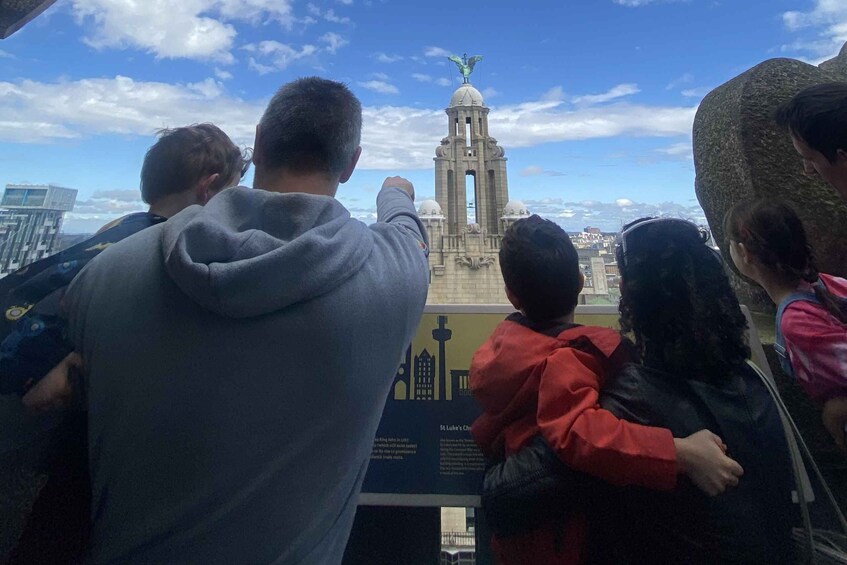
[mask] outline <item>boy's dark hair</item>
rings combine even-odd
[[[616,256],[621,278],[620,323],[622,333],[632,335],[641,361],[646,366],[685,378],[713,382],[723,382],[749,358],[750,350],[745,341],[746,320],[718,255],[708,248],[696,226],[683,221],[649,223],[628,233],[626,257],[622,246],[617,247]],[[643,218],[625,225],[624,232],[650,218]]]
[[[195,186],[197,182],[208,176],[216,173],[220,175],[210,187],[213,192],[225,188],[239,174],[243,172],[246,163],[241,151],[221,129],[211,123],[203,123],[179,128],[159,130],[159,140],[147,151],[141,170],[141,190],[143,201],[151,205],[165,196],[182,192]]]
[[[552,320],[567,315],[575,309],[580,291],[580,270],[577,252],[566,232],[554,222],[532,215],[511,225],[504,235],[499,253],[499,260],[505,284],[520,302],[527,317],[536,322]]]
[[[775,118],[777,124],[805,142],[809,147],[821,153],[831,162],[836,161],[838,149],[847,150],[847,82],[835,82],[812,86],[801,91],[789,101],[778,108]]]
[[[339,175],[348,167],[361,139],[362,112],[360,102],[344,84],[315,77],[299,79],[284,85],[271,100],[259,124],[260,131],[259,142],[255,150],[262,158],[262,164],[271,170],[286,169],[296,173],[325,173],[329,175]]]

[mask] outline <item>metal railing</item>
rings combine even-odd
[[[474,532],[441,532],[441,543],[442,547],[475,547],[475,536]]]

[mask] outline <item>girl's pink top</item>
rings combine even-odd
[[[790,361],[798,381],[810,397],[816,401],[822,403],[836,396],[847,396],[847,324],[841,322],[821,305],[802,300],[794,302],[787,307],[782,317],[782,330]],[[847,280],[822,273],[821,278],[829,291],[837,296],[847,298]],[[812,291],[811,285],[803,282],[797,290]]]

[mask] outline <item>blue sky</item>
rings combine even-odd
[[[843,0],[556,0],[468,2],[466,11],[455,1],[356,0],[59,0],[50,10],[0,45],[0,183],[55,183],[79,189],[78,207],[66,223],[66,232],[89,232],[116,215],[141,208],[137,191],[139,166],[157,128],[206,121],[217,123],[241,145],[251,146],[254,127],[267,101],[279,86],[297,77],[315,74],[348,83],[364,104],[363,156],[359,169],[338,195],[357,217],[369,219],[377,189],[386,175],[401,174],[413,180],[420,196],[434,196],[432,156],[448,128],[444,108],[461,81],[447,53],[484,55],[471,78],[490,108],[490,132],[507,150],[511,198],[527,201],[531,210],[559,219],[568,230],[594,224],[613,230],[623,218],[658,212],[697,216],[690,130],[699,100],[710,90],[767,58],[788,56],[816,63],[834,55],[847,37],[847,3]]]

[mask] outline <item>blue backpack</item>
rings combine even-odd
[[[823,306],[823,305],[817,297],[814,292],[804,291],[798,291],[790,295],[781,302],[778,308],[776,316],[776,331],[775,350],[778,355],[781,366],[784,372],[789,376],[793,378],[795,376],[785,344],[784,337],[781,328],[781,321],[785,310],[788,306],[797,301],[806,301]],[[847,299],[835,296],[835,300],[842,304],[847,304]],[[816,284],[823,286],[823,282],[819,280]]]

